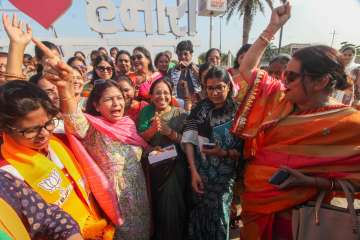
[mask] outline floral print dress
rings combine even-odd
[[[150,235],[150,222],[151,218],[150,207],[148,199],[145,178],[140,161],[142,153],[142,148],[137,146],[128,145],[112,139],[104,135],[91,126],[82,112],[68,114],[63,116],[67,131],[77,136],[90,155],[106,175],[113,187],[117,195],[119,206],[125,223],[120,228],[118,234],[125,240],[137,240],[148,239]]]

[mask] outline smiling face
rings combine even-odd
[[[135,96],[135,91],[134,87],[127,82],[128,81],[122,80],[124,81],[119,81],[118,84],[120,86],[121,90],[123,93],[125,100],[126,105],[127,107],[131,106],[131,104]]]
[[[156,68],[161,72],[165,72],[166,73],[168,69],[170,61],[168,57],[169,56],[163,55],[158,59]]]
[[[151,101],[154,105],[156,109],[156,110],[160,111],[164,110],[168,107],[170,106],[171,98],[172,98],[171,91],[168,86],[168,85],[163,82],[158,82],[160,83],[157,83],[153,90],[153,91],[151,94]]]
[[[111,122],[115,122],[119,120],[123,117],[124,113],[125,105],[125,101],[123,96],[120,90],[116,87],[108,87],[103,93],[101,97],[98,102],[94,104],[96,111],[100,113],[102,117],[106,119]]]
[[[74,86],[74,92],[76,96],[80,95],[83,89],[84,83],[84,79],[82,75],[77,71],[76,70],[73,72]]]
[[[111,65],[106,61],[102,60],[95,68],[95,69],[97,76],[101,79],[107,80],[111,79],[111,78],[113,74],[113,69]]]
[[[130,56],[129,56],[126,54],[120,54],[118,58],[117,59],[116,64],[118,69],[120,73],[120,74],[125,75],[130,72],[131,68],[131,61]]]
[[[12,127],[17,130],[11,130],[10,137],[18,144],[37,151],[43,150],[47,150],[49,140],[52,134],[51,128],[52,130],[57,126],[54,124],[52,124],[52,117],[48,115],[44,108],[41,107],[36,110],[30,112],[23,117],[17,120]],[[46,126],[46,128],[41,128],[41,130],[35,130],[40,126]],[[32,138],[28,138],[24,135],[36,135]],[[23,134],[19,132],[27,132]]]
[[[133,58],[133,62],[135,70],[139,72],[147,72],[150,62],[142,52],[138,51],[134,51],[132,58]]]

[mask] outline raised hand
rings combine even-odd
[[[26,28],[24,22],[20,20],[19,22],[18,18],[16,14],[14,14],[12,20],[10,20],[8,15],[4,13],[2,18],[3,22],[4,28],[9,38],[11,43],[16,44],[20,44],[26,46],[31,41],[32,37],[32,31],[31,27],[27,24],[26,23]]]
[[[269,28],[273,28],[275,32],[276,31],[282,27],[289,19],[291,15],[291,6],[289,1],[288,0],[285,4],[279,7],[275,8],[272,12],[271,19],[270,18]]]
[[[73,91],[73,69],[68,65],[64,62],[39,40],[35,38],[32,38],[32,40],[36,46],[40,48],[43,52],[46,57],[46,64],[44,68],[45,77],[58,87],[58,89],[68,88],[68,89]]]

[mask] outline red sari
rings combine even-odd
[[[268,76],[265,72],[260,71],[255,73],[251,84],[247,86],[248,94],[244,97],[233,124],[232,131],[235,135],[246,139],[247,148],[247,154],[251,159],[246,167],[244,177],[245,190],[241,195],[241,201],[243,210],[242,217],[244,225],[242,237],[247,240],[258,239],[271,240],[276,232],[274,232],[276,213],[286,211],[315,197],[318,193],[317,189],[308,187],[297,187],[281,191],[272,185],[268,183],[268,179],[282,166],[288,166],[309,175],[338,179],[344,179],[355,182],[360,182],[360,116],[360,112],[342,104],[336,104],[312,111],[293,115],[293,105],[284,99],[281,82]],[[291,232],[291,224],[288,224],[284,232]]]

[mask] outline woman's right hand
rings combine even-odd
[[[47,63],[44,70],[45,75],[44,76],[54,84],[59,88],[57,89],[62,89],[66,88],[72,90],[73,90],[73,69],[52,52],[49,48],[42,43],[42,42],[35,38],[32,39],[35,45],[41,49],[46,57],[46,63]]]
[[[288,0],[285,4],[279,7],[275,8],[272,12],[271,18],[267,30],[272,31],[273,34],[275,34],[289,19],[291,15],[291,6],[289,1]]]
[[[193,190],[195,193],[202,194],[204,193],[204,186],[201,177],[198,173],[197,170],[192,170],[191,173],[191,182]]]
[[[19,22],[18,18],[16,14],[13,15],[12,21],[10,21],[9,17],[7,14],[3,14],[2,19],[4,28],[10,40],[11,45],[12,44],[17,44],[22,45],[25,47],[28,45],[32,38],[32,31],[31,27],[27,24],[26,23],[26,28],[25,30],[24,22],[20,20]]]

